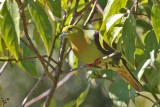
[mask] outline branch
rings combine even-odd
[[[20,12],[23,22],[23,26],[25,35],[32,49],[39,59],[43,67],[45,72],[49,77],[51,80],[55,81],[54,77],[50,74],[46,65],[43,59],[43,58],[36,49],[33,44],[29,36],[26,22],[24,11],[23,6],[20,0],[16,0],[17,3],[20,10]]]
[[[76,18],[77,11],[79,0],[76,0],[75,8],[74,9],[73,14],[70,21],[69,25],[71,25],[73,23],[75,16]]]
[[[1,75],[8,64],[8,61],[4,62],[4,63],[0,70],[0,75]]]
[[[16,61],[17,62],[21,60],[27,60],[35,58],[39,58],[36,56],[33,56],[29,57],[19,58],[18,61],[14,58],[12,59],[0,59],[0,61],[10,61],[8,62],[12,61]],[[47,55],[43,55],[42,57],[45,58],[43,57],[47,57]]]
[[[89,65],[85,64],[83,65],[82,65],[79,67],[71,69],[67,71],[61,72],[64,73],[68,73],[74,71],[83,69],[87,67]],[[110,58],[118,54],[118,51],[115,51],[115,52],[109,55],[103,57],[97,60],[99,61],[106,60],[104,59]]]
[[[42,82],[45,75],[44,72],[41,77],[40,77],[38,81],[34,86],[29,93],[25,98],[22,103],[21,107],[24,107],[27,102],[29,98],[30,97],[31,97],[40,84]]]
[[[49,93],[49,88],[48,90],[44,92],[38,96],[34,98],[27,102],[25,106],[27,107],[36,102],[47,96]],[[68,73],[59,83],[58,81],[57,88],[58,88],[65,84],[74,74],[74,72],[72,72]]]
[[[120,52],[116,51],[115,52],[107,56],[103,57],[98,60],[99,61],[106,60],[104,59],[110,58],[118,54]]]
[[[65,59],[66,58],[72,49],[73,48],[69,47],[66,52],[64,57],[62,58]]]
[[[83,14],[90,6],[94,1],[95,0],[91,0],[82,10],[76,13],[76,16]]]
[[[101,6],[97,3],[96,6],[99,11],[103,16],[104,12]]]
[[[145,76],[144,74],[142,77],[145,83],[148,83],[148,81],[146,77]],[[158,96],[157,98],[156,94],[151,93],[155,100],[157,101],[158,100]],[[160,105],[160,101],[158,104]]]
[[[147,99],[153,103],[155,103],[152,99],[139,93],[134,93],[137,94],[139,96],[141,96]]]
[[[91,11],[90,12],[90,13],[87,19],[84,24],[83,28],[85,28],[92,17],[97,3],[98,1],[99,0],[95,0],[94,4]]]

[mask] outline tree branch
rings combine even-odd
[[[47,96],[49,93],[49,88],[48,90],[44,92],[38,96],[34,98],[27,102],[25,106],[27,107],[36,102]],[[59,83],[58,81],[57,88],[58,88],[62,86],[62,84],[63,86],[65,82],[66,83],[74,74],[74,72],[72,72],[68,73]]]
[[[103,16],[104,12],[101,6],[97,3],[96,6],[99,11]]]
[[[27,39],[32,49],[39,59],[43,67],[45,72],[49,77],[51,80],[55,81],[54,77],[50,74],[46,65],[43,59],[43,58],[36,49],[33,44],[29,36],[26,22],[24,11],[22,4],[20,0],[16,0],[17,3],[20,10],[20,12],[23,22],[24,32]]]
[[[98,1],[99,0],[95,0],[94,4],[91,11],[90,12],[90,13],[87,19],[84,24],[83,28],[85,28],[90,20],[91,20],[92,17],[97,3]]]
[[[1,75],[8,64],[8,61],[4,62],[4,63],[0,70],[0,75]]]
[[[14,58],[12,59],[0,59],[0,61],[10,61],[8,62],[12,61],[16,61],[17,62],[21,60],[27,60],[31,59],[38,58],[37,56],[33,56],[29,57],[19,58],[18,61]],[[45,58],[43,57],[47,57],[47,55],[43,55],[42,57]]]
[[[95,0],[91,0],[81,11],[77,12],[75,16],[78,16],[85,12],[90,6],[94,1]]]
[[[38,81],[34,86],[29,93],[25,98],[22,103],[21,107],[24,107],[28,100],[33,94],[43,80],[43,79],[45,75],[45,73],[43,73],[41,77],[40,77]]]

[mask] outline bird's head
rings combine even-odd
[[[67,26],[62,29],[62,33],[60,37],[61,38],[65,37],[66,38],[73,39],[77,37],[85,35],[84,34],[84,33],[82,29],[74,25],[70,25],[68,26]]]

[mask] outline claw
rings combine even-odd
[[[93,68],[93,64],[87,64],[88,67]]]
[[[96,59],[94,63],[96,64],[94,65],[99,65],[101,63]]]

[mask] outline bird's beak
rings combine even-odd
[[[65,32],[61,34],[60,39],[64,38],[67,34],[66,32]]]

